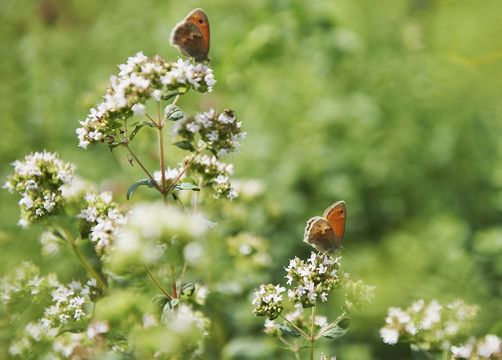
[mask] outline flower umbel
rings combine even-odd
[[[101,103],[91,109],[85,120],[80,122],[81,127],[76,130],[79,141],[79,146],[85,149],[89,144],[99,142],[106,142],[112,145],[122,141],[122,133],[126,119],[134,115],[143,115],[145,111],[145,103],[152,97],[157,103],[164,97],[177,92],[185,92],[192,88],[197,91],[202,92],[211,91],[215,83],[214,77],[211,69],[203,64],[194,64],[180,59],[174,63],[167,62],[158,55],[150,59],[139,51],[135,56],[129,57],[126,64],[119,65],[119,75],[110,77],[110,85]]]
[[[252,313],[258,316],[265,316],[272,320],[278,317],[281,313],[283,309],[282,301],[283,297],[282,293],[287,289],[279,285],[267,284],[265,285],[261,285],[258,290],[255,291],[254,298],[252,304],[256,306]]]
[[[477,312],[477,307],[466,304],[460,300],[454,301],[446,305],[442,305],[436,300],[432,300],[428,303],[421,299],[411,304],[411,306],[404,310],[400,308],[394,307],[389,308],[385,326],[380,330],[380,334],[384,342],[388,344],[396,344],[402,336],[405,341],[409,341],[422,349],[439,349],[450,343],[452,339],[467,328]]]
[[[340,268],[341,257],[336,257],[327,253],[318,253],[312,252],[310,257],[306,262],[296,257],[290,261],[289,266],[285,269],[287,273],[286,277],[288,285],[292,285],[292,288],[288,290],[288,297],[293,303],[298,304],[305,308],[314,306],[318,298],[323,302],[327,301],[329,292],[336,288],[340,287],[347,276]]]
[[[125,214],[121,211],[116,203],[112,201],[112,195],[108,192],[104,192],[98,195],[91,191],[86,194],[84,198],[83,208],[78,216],[81,220],[80,225],[80,232],[82,237],[88,237],[95,245],[96,252],[101,255],[106,254],[112,245],[115,239],[118,228],[125,223],[126,218]]]
[[[221,113],[212,109],[203,113],[199,113],[194,117],[189,117],[177,122],[173,130],[173,135],[186,142],[193,143],[197,135],[207,146],[212,152],[218,155],[218,157],[223,156],[237,149],[241,140],[245,137],[246,133],[241,131],[241,122],[237,120],[235,113],[231,110],[225,110]]]
[[[40,220],[56,213],[64,203],[64,199],[62,195],[62,187],[71,182],[74,173],[75,165],[64,162],[58,158],[57,154],[45,151],[28,154],[22,161],[17,160],[13,163],[14,169],[14,174],[10,176],[4,186],[11,192],[17,191],[22,197],[19,203],[21,214],[19,225],[26,227],[32,223]]]

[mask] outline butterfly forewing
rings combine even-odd
[[[345,232],[346,214],[346,205],[344,201],[338,201],[331,206],[324,212],[323,217],[328,221],[332,228],[338,242],[342,241]]]
[[[332,251],[336,249],[340,246],[340,242],[338,240],[332,227],[328,221],[321,217],[316,216],[308,220],[305,230],[304,237],[304,241],[310,244],[315,247],[319,251]]]
[[[208,18],[202,9],[195,9],[181,22],[176,25],[171,34],[170,41],[171,45],[176,46],[185,55],[193,58],[197,61],[200,62],[209,60],[208,57],[210,41],[210,34]]]

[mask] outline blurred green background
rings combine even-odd
[[[77,147],[75,129],[90,107],[99,101],[109,77],[126,58],[141,50],[148,56],[157,54],[174,61],[179,53],[167,43],[170,29],[194,7],[203,7],[211,22],[211,64],[218,82],[212,94],[187,94],[179,105],[189,112],[213,107],[234,109],[249,135],[234,160],[237,178],[261,179],[266,189],[262,198],[248,209],[244,229],[269,239],[272,260],[267,281],[283,281],[283,268],[293,256],[306,257],[310,250],[301,242],[305,220],[320,213],[335,200],[344,199],[349,207],[343,267],[355,277],[377,286],[375,303],[367,310],[354,316],[349,334],[334,343],[325,343],[325,349],[343,359],[407,359],[406,347],[383,345],[378,334],[389,306],[406,306],[415,298],[450,300],[460,297],[481,307],[475,334],[502,333],[502,134],[502,3],[498,0],[473,1],[421,0],[337,0],[296,1],[278,0],[144,1],[52,0],[0,0],[0,174],[3,179],[11,172],[10,163],[30,152],[45,149],[59,152],[63,159],[77,164],[79,176],[122,186],[138,178],[138,169],[129,167],[124,152],[111,153],[102,145],[85,151]],[[233,358],[267,358],[270,339],[262,334],[262,320],[252,318],[249,297],[227,299],[223,333],[211,347],[215,359],[221,350]],[[17,198],[0,191],[0,269],[2,273],[27,258],[47,269],[62,272],[72,268],[72,258],[53,263],[40,257],[39,226],[22,233],[17,226]],[[291,358],[281,351],[273,356]]]

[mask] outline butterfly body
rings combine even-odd
[[[194,58],[195,61],[200,62],[210,61],[208,56],[210,45],[210,30],[209,23],[206,13],[201,9],[195,9],[189,13],[186,18],[175,26],[170,35],[170,43],[181,51],[185,55]]]
[[[304,236],[304,241],[315,247],[318,251],[329,252],[334,251],[341,247],[341,244],[345,230],[346,210],[346,206],[344,201],[338,201],[328,208],[324,213],[322,217],[318,216],[312,218],[307,221]]]

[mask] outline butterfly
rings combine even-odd
[[[345,230],[346,214],[346,205],[344,201],[338,201],[326,209],[322,217],[318,216],[313,217],[307,221],[304,236],[304,242],[308,243],[320,251],[326,252],[333,251],[341,247],[342,238],[343,238]]]
[[[191,11],[184,20],[178,23],[172,31],[170,37],[170,44],[176,47],[185,55],[194,58],[195,61],[200,62],[210,61],[208,56],[210,44],[210,31],[209,22],[206,14],[202,9],[198,8]]]

